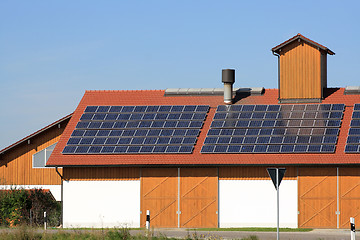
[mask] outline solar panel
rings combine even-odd
[[[201,150],[202,153],[310,153],[334,153],[345,107],[345,104],[287,104],[285,105],[219,105],[217,109]],[[359,115],[359,120],[353,120],[351,125],[356,125],[360,127],[360,112]],[[358,107],[360,110],[360,103]]]
[[[209,105],[160,105],[158,106],[88,106],[86,107],[75,128],[62,153],[65,154],[141,154],[178,153],[192,153],[194,147],[205,119],[209,110]]]
[[[345,153],[359,153],[360,139],[360,104],[354,104],[353,112],[352,115],[352,119],[350,123],[350,126],[346,143],[347,144],[345,148]]]

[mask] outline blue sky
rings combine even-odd
[[[85,90],[106,89],[147,89],[221,87],[221,68],[236,68],[236,80],[235,87],[254,87],[277,88],[277,59],[271,53],[271,48],[299,33],[330,48],[337,55],[328,57],[328,87],[360,86],[359,38],[360,5],[358,1],[178,1],[101,1],[79,0],[75,1],[1,0],[0,8],[0,150],[5,147],[74,111]]]

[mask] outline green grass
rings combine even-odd
[[[154,236],[152,231],[148,236],[144,233],[136,235],[135,236],[130,234],[129,229],[125,228],[103,229],[99,230],[89,231],[76,230],[70,231],[68,230],[64,231],[60,229],[56,231],[48,231],[44,232],[39,230],[39,228],[32,228],[28,226],[21,226],[14,228],[8,228],[9,231],[0,231],[0,239],[3,240],[65,240],[69,239],[80,240],[143,240],[178,240],[174,238],[169,238],[164,235]],[[204,239],[204,237],[200,236],[196,234],[189,234],[182,240],[197,240]],[[238,240],[258,240],[258,236],[251,235],[251,236],[240,239]],[[221,240],[223,239],[215,237],[211,237],[206,239],[217,240]]]
[[[206,228],[190,229],[188,230],[205,231],[241,231],[260,232],[276,232],[277,230],[277,228],[263,228],[253,227],[250,227],[246,228]],[[280,228],[279,231],[282,232],[309,232],[313,230],[314,229],[306,228]]]

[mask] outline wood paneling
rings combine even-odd
[[[321,70],[321,54],[318,49],[304,42],[296,41],[284,47],[280,53],[280,83],[279,88],[280,94],[279,99],[322,99],[322,81],[321,77],[327,77]]]
[[[237,167],[219,167],[219,179],[222,180],[270,180],[270,178],[266,170],[268,167],[245,166],[244,167],[240,166],[235,166]],[[286,172],[284,178],[284,180],[295,180],[297,177],[297,168],[292,166],[286,166]]]
[[[140,180],[140,169],[133,167],[64,167],[63,171],[63,175],[66,180],[78,181],[101,180]]]
[[[195,227],[207,228],[218,227],[218,168],[181,168],[180,173],[180,208],[181,212],[180,219],[180,226],[184,228]]]
[[[337,228],[337,218],[336,214],[337,208],[337,171],[335,167],[332,168],[299,168],[298,185],[298,207],[299,211],[298,220],[298,226],[302,228]]]
[[[360,169],[356,167],[352,168],[339,168],[339,191],[340,219],[339,228],[349,228],[350,224],[350,217],[355,217],[355,223],[359,222],[360,216]]]
[[[54,168],[32,168],[32,156],[37,152],[42,150],[58,141],[67,123],[67,121],[61,124],[61,127],[55,126],[37,135],[30,139],[30,145],[27,141],[18,145],[9,150],[0,156],[0,185],[61,185],[61,180]],[[59,169],[60,174],[63,169]]]
[[[178,219],[177,215],[178,203],[178,168],[143,168],[141,171],[141,206],[140,223],[143,228],[146,222],[146,211],[150,209],[150,222],[152,227],[177,227]]]

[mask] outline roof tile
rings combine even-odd
[[[84,95],[53,152],[48,162],[48,166],[94,166],[115,165],[119,166],[132,165],[294,165],[305,164],[309,165],[320,164],[360,164],[360,159],[358,154],[345,154],[344,151],[354,103],[360,103],[360,95],[344,95],[344,88],[334,88],[325,90],[325,98],[322,103],[342,103],[346,105],[343,119],[337,146],[335,153],[327,154],[251,154],[201,154],[200,151],[210,125],[217,106],[223,104],[223,96],[178,96],[164,97],[164,90],[119,91],[86,91]],[[210,110],[192,154],[152,154],[146,155],[142,154],[106,155],[64,155],[61,153],[87,105],[182,105],[190,104],[192,105],[199,104],[210,105]],[[246,96],[234,104],[278,104],[278,89],[266,89],[264,94],[260,96]]]

